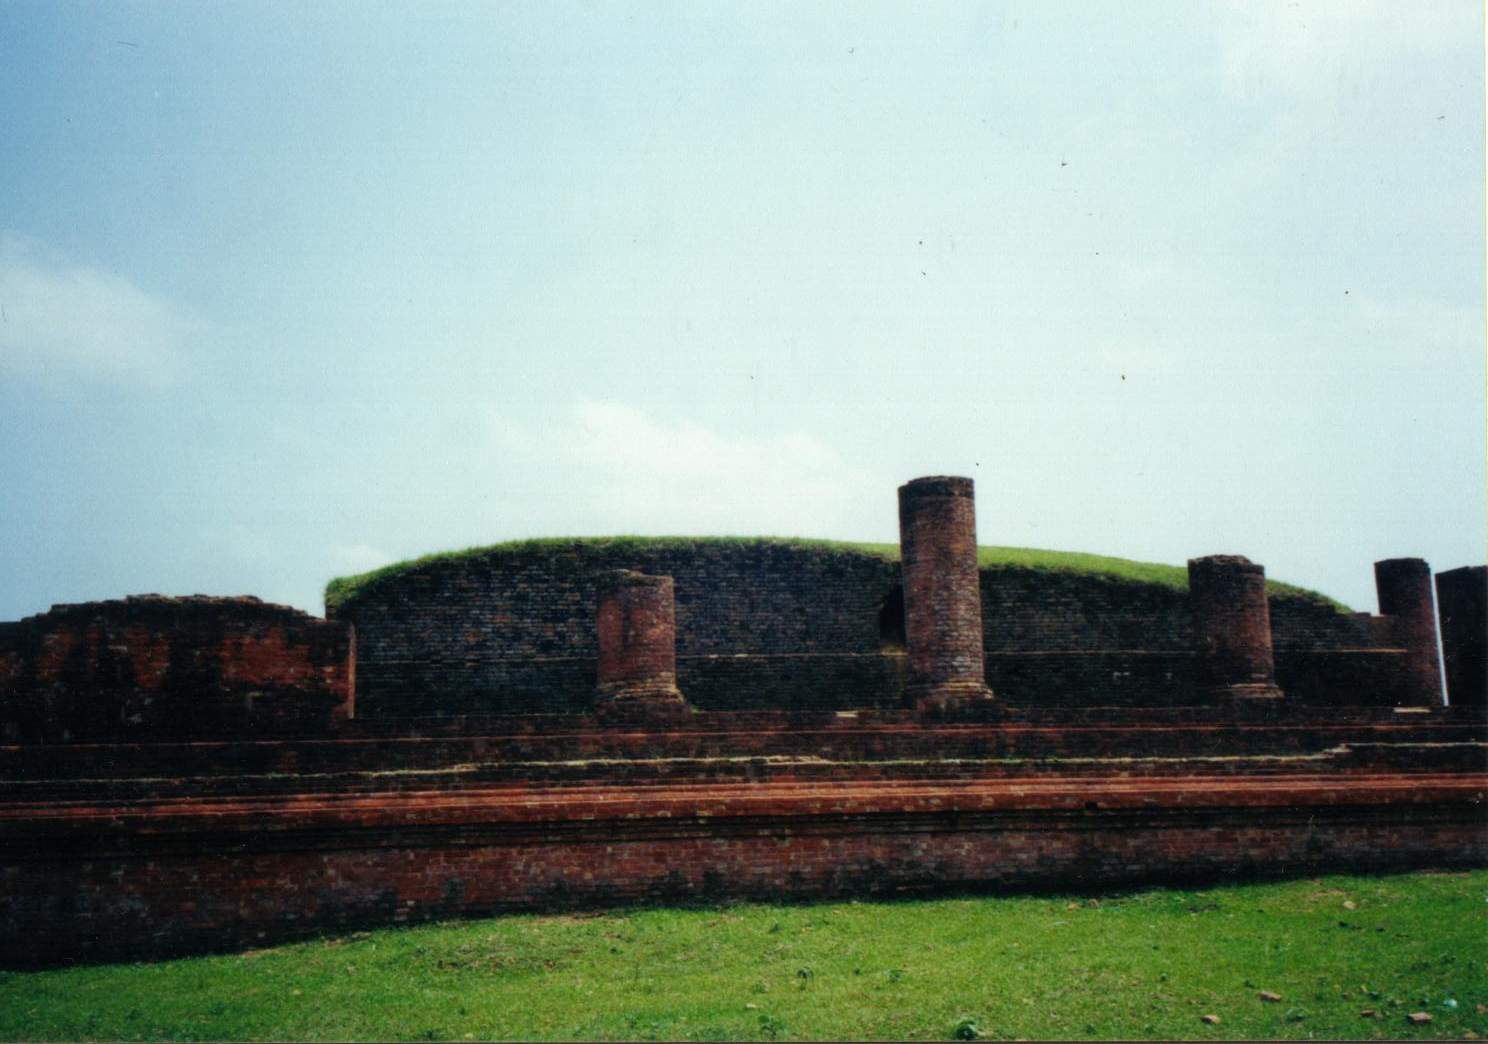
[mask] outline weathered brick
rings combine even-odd
[[[990,698],[983,658],[983,623],[981,613],[973,482],[968,478],[939,476],[916,479],[898,488],[904,618],[908,657],[907,695],[924,711],[936,713]]]
[[[1488,565],[1456,568],[1436,575],[1436,585],[1440,610],[1443,657],[1449,699],[1454,706],[1488,708],[1488,656],[1484,653],[1488,640]]]
[[[1375,562],[1375,571],[1380,613],[1391,619],[1398,644],[1405,649],[1405,670],[1408,687],[1405,702],[1417,706],[1436,706],[1443,703],[1442,681],[1438,661],[1438,637],[1431,571],[1426,561],[1415,558],[1401,558]]]
[[[1190,602],[1197,656],[1197,688],[1200,698],[1278,699],[1282,694],[1276,684],[1269,608],[1263,567],[1241,556],[1217,555],[1188,560]]]
[[[292,608],[264,603],[255,598],[170,597],[147,595],[112,601],[55,606],[48,612],[6,626],[0,635],[0,722],[11,741],[104,739],[134,735],[220,735],[243,729],[325,729],[332,721],[351,717],[354,705],[354,637],[349,624],[316,619]]]

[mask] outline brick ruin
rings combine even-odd
[[[1267,589],[1262,566],[1228,554],[1191,560],[1188,591],[1094,574],[978,565],[971,480],[931,476],[900,488],[901,561],[858,548],[771,541],[550,541],[427,560],[377,576],[329,604],[326,620],[252,599],[140,597],[59,607],[0,629],[0,965],[26,966],[200,952],[410,920],[624,902],[901,894],[950,889],[1096,888],[1275,874],[1488,865],[1485,662],[1488,567],[1465,567],[1436,575],[1418,558],[1377,563],[1380,614],[1349,613],[1304,593]]]
[[[596,634],[598,639],[596,713],[611,720],[630,715],[645,723],[685,715],[687,707],[676,681],[675,646],[676,627],[674,587],[672,577],[647,575],[629,570],[616,570],[603,575],[598,582]]]
[[[968,478],[933,477],[914,480],[899,489],[902,595],[908,655],[907,693],[922,712],[949,713],[993,698],[985,677],[973,486]]]
[[[254,598],[172,597],[145,595],[104,602],[54,606],[49,613],[0,626],[0,737],[11,743],[61,743],[104,740],[127,734],[186,737],[329,727],[354,715],[355,653],[352,628]]]

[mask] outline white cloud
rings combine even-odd
[[[878,478],[818,438],[798,431],[769,435],[728,434],[691,421],[659,419],[625,403],[585,400],[572,407],[561,423],[544,426],[541,433],[514,428],[508,420],[500,424],[506,452],[561,465],[564,484],[581,507],[577,514],[592,521],[592,532],[663,534],[773,534],[845,537],[864,534],[863,519],[894,517],[893,480]]]
[[[1243,99],[1268,94],[1331,96],[1351,89],[1373,68],[1400,58],[1417,59],[1481,40],[1481,5],[1475,2],[1400,3],[1396,0],[1237,0],[1215,21],[1220,43],[1220,72],[1225,90]]]
[[[143,290],[121,276],[95,268],[62,262],[30,243],[10,236],[0,237],[0,373],[43,375],[61,372],[104,380],[154,384],[166,383],[178,369],[184,344],[197,325],[174,305]]]

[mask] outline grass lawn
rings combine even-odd
[[[972,897],[908,901],[627,910],[584,916],[515,916],[364,933],[229,956],[0,975],[0,1037],[7,1039],[392,1038],[396,1039],[565,1038],[717,1039],[948,1038],[961,1031],[988,1037],[1367,1038],[1488,1036],[1488,870],[1466,873],[1324,878],[1292,882],[1084,897]],[[1429,1012],[1430,1024],[1412,1025],[1407,1013]]]

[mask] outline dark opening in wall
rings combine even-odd
[[[896,587],[880,602],[879,617],[879,631],[881,647],[901,650],[906,647],[905,621],[903,592],[901,587]]]

